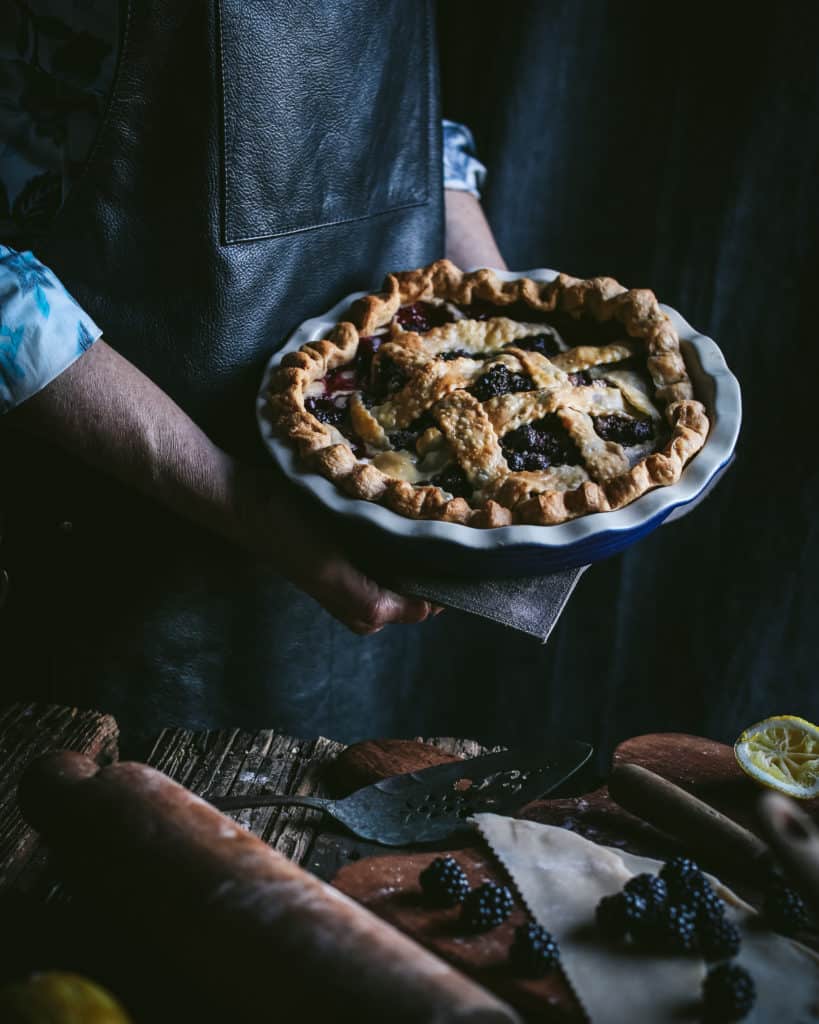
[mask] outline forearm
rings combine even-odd
[[[493,234],[479,202],[471,193],[447,188],[444,193],[445,199],[446,227],[446,256],[460,267],[489,267],[497,269],[506,269],[506,264],[499,250]]]
[[[240,520],[238,502],[246,473],[203,432],[179,406],[136,367],[100,340],[55,380],[9,415],[14,425],[54,440],[70,453],[148,495],[182,515],[224,535],[233,536]]]

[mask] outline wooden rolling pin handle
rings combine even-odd
[[[610,795],[622,807],[684,843],[689,848],[737,868],[750,875],[755,875],[764,870],[769,858],[768,848],[758,837],[692,794],[645,768],[632,764],[620,764],[613,769],[608,784]]]

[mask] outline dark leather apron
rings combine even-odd
[[[124,19],[121,59],[108,115],[87,166],[38,253],[103,328],[106,340],[160,385],[221,445],[244,459],[263,459],[253,420],[253,403],[264,362],[294,326],[354,289],[376,286],[387,270],[423,264],[442,253],[440,129],[431,3],[366,0],[133,0]],[[2,621],[6,690],[112,710],[132,742],[171,724],[277,726],[305,735],[323,732],[345,739],[387,728],[393,699],[383,679],[411,687],[405,647],[418,643],[394,630],[362,642],[332,621],[315,603],[238,552],[53,450],[15,437],[6,454],[6,555],[12,582]]]

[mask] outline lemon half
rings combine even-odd
[[[0,1020],[5,1024],[130,1024],[129,1018],[113,997],[105,990],[90,980],[69,972],[50,971],[34,975],[24,981],[9,985],[0,992]]]
[[[806,720],[792,715],[782,715],[766,719],[746,729],[734,745],[736,759],[743,771],[757,781],[779,792],[801,799],[819,796],[819,728]]]

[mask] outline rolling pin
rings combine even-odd
[[[404,1024],[521,1024],[515,1012],[481,987],[335,889],[319,881],[166,776],[142,764],[124,762],[100,769],[93,761],[73,752],[60,752],[34,761],[20,781],[19,800],[23,814],[61,861],[70,879],[114,909],[123,936],[146,933],[171,961],[183,964],[195,985],[210,985],[218,997],[230,996],[231,1020],[260,1022],[279,1013],[282,995],[290,998],[305,1020],[388,1021]]]
[[[770,867],[770,853],[766,844],[755,835],[695,796],[651,771],[635,764],[618,764],[612,771],[608,781],[609,794],[620,806],[682,842],[689,849],[721,863],[755,881],[767,878]]]

